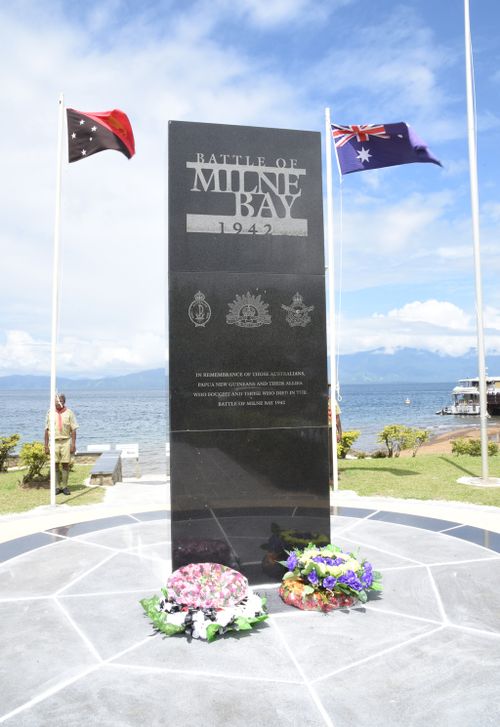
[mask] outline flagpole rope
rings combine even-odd
[[[60,240],[59,246],[60,245],[58,272],[58,291],[57,296],[56,319],[56,339],[55,343],[56,347],[59,347],[60,334],[61,304],[61,298],[63,286],[64,269],[62,263],[64,253],[65,243],[64,237],[62,234]]]
[[[52,278],[52,303],[51,326],[51,354],[50,377],[49,426],[50,476],[50,506],[56,506],[56,477],[55,454],[55,410],[54,405],[56,392],[57,370],[57,334],[59,314],[59,298],[60,283],[59,278],[60,266],[59,262],[60,252],[61,187],[62,179],[62,157],[64,114],[64,97],[62,93],[59,95],[57,151],[55,209],[53,255]]]
[[[62,193],[60,193],[59,234],[58,246],[57,277],[57,294],[55,316],[55,337],[54,344],[56,351],[60,352],[60,335],[61,313],[61,299],[64,282],[64,273],[63,260],[65,248],[65,238],[62,232],[62,226],[63,208]],[[65,123],[65,106],[62,100],[63,110],[63,121],[62,138],[64,141]],[[62,179],[64,167],[63,159],[61,157],[60,176],[60,183],[62,191]],[[55,393],[59,394],[59,387],[57,384],[57,373],[56,376],[56,389]],[[64,153],[61,148],[61,155]]]
[[[339,263],[338,268],[339,272],[338,281],[339,281],[338,288],[338,306],[336,306],[336,350],[334,353],[336,364],[335,368],[336,374],[336,380],[334,383],[337,400],[342,402],[342,396],[340,390],[339,363],[340,359],[340,326],[342,302],[343,263],[343,176],[335,142],[334,141],[333,147],[339,178]]]
[[[339,233],[338,237],[339,241],[339,262],[338,267],[339,275],[337,288],[338,292],[338,302],[336,306],[336,312],[337,316],[336,325],[337,336],[336,343],[336,369],[337,379],[335,383],[338,401],[342,401],[342,397],[340,389],[340,351],[342,299],[343,271],[343,178],[339,165],[338,169],[339,173]]]
[[[469,37],[470,58],[471,78],[470,78],[472,89],[472,104],[473,108],[474,130],[474,142],[477,149],[477,105],[475,79],[474,54],[472,42],[472,36]]]

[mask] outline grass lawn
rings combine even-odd
[[[339,489],[344,490],[352,490],[362,496],[383,496],[401,498],[459,501],[500,507],[500,488],[480,488],[457,484],[456,479],[465,476],[477,476],[481,474],[481,457],[434,454],[418,455],[414,458],[339,460]],[[489,471],[491,477],[500,477],[500,456],[489,457]]]
[[[0,473],[0,514],[23,512],[42,505],[50,505],[50,490],[45,488],[22,488],[19,483],[23,476],[23,470]],[[74,506],[94,504],[101,502],[105,494],[104,488],[98,487],[87,488],[82,482],[89,476],[91,465],[75,465],[69,476],[69,481],[68,485],[71,492],[70,496],[60,495],[56,496],[56,502]]]

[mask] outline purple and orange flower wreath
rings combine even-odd
[[[291,550],[286,561],[280,561],[287,569],[280,587],[280,595],[286,603],[303,609],[329,611],[340,607],[353,606],[357,601],[365,603],[368,597],[367,592],[371,590],[382,591],[381,576],[366,559],[361,560],[356,554],[343,552],[341,548],[332,544],[322,547],[310,543],[304,550]]]

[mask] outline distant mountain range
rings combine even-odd
[[[396,351],[392,354],[385,353],[381,350],[342,355],[339,361],[339,380],[345,384],[380,383],[415,382],[430,383],[450,383],[462,378],[470,378],[478,375],[478,367],[477,354],[473,351],[459,357],[446,356],[418,349],[405,348]],[[486,361],[488,374],[500,377],[500,356],[489,356]]]
[[[166,388],[166,374],[164,369],[154,369],[125,375],[95,379],[86,378],[76,379],[64,377],[58,377],[58,389],[65,392],[77,390],[141,390],[162,389]],[[50,377],[45,375],[13,375],[0,377],[0,390],[47,390],[50,385]]]
[[[477,376],[477,358],[474,352],[459,357],[443,356],[422,350],[406,348],[398,350],[392,354],[385,353],[381,350],[342,355],[339,362],[339,377],[342,384],[358,384],[412,382],[432,383],[453,382],[461,378]],[[63,391],[82,390],[142,390],[165,389],[167,381],[164,368],[160,368],[125,375],[95,379],[85,378],[77,379],[62,377],[58,379],[59,389]],[[50,376],[38,375],[14,375],[0,377],[0,390],[46,390],[50,384]],[[491,356],[487,358],[488,374],[500,376],[500,356]]]

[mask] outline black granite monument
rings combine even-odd
[[[279,579],[284,569],[275,563],[290,549],[313,541],[325,543],[330,540],[325,295],[320,133],[182,122],[169,122],[169,323],[170,445],[173,568],[195,561],[217,561],[239,568],[254,584]]]

